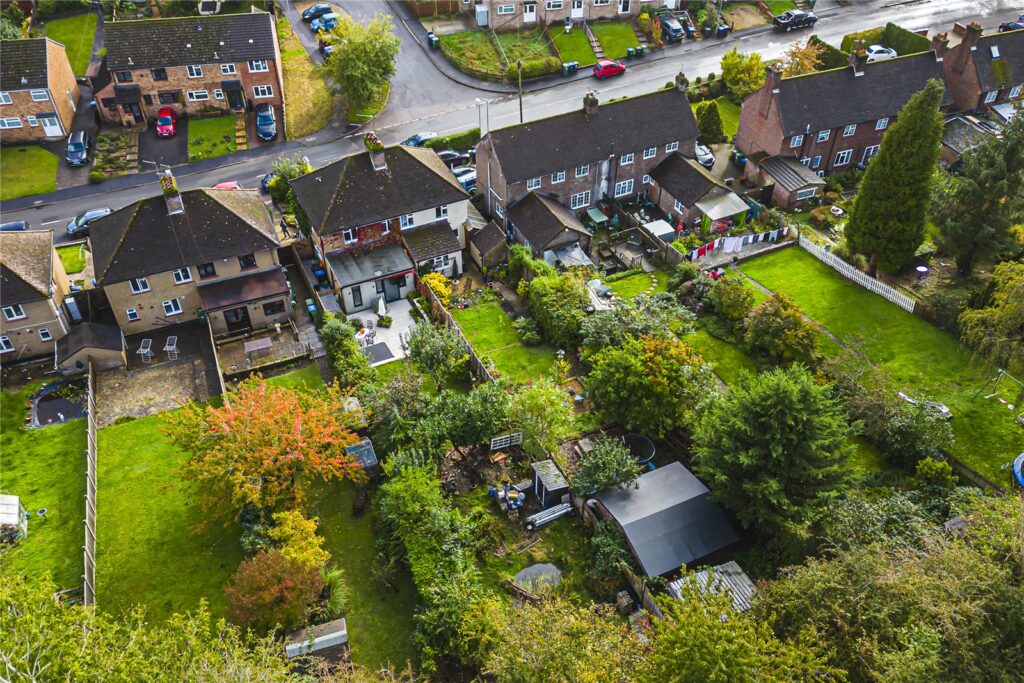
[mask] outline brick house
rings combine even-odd
[[[396,301],[412,290],[416,270],[433,270],[452,276],[462,272],[467,226],[469,196],[432,149],[397,146],[378,151],[351,155],[290,182],[299,205],[312,230],[313,247],[345,313],[371,309],[382,296],[388,302]]]
[[[161,195],[136,202],[92,224],[90,240],[94,261],[96,286],[102,289],[120,327],[127,336],[206,317],[215,336],[228,336],[262,329],[287,320],[291,315],[290,290],[276,252],[280,244],[268,210],[255,191],[198,189],[167,198]]]
[[[747,176],[754,177],[761,173],[758,162],[769,157],[792,157],[818,174],[841,171],[865,164],[878,152],[884,132],[911,96],[922,89],[930,78],[944,80],[942,59],[932,51],[871,63],[864,63],[853,55],[849,66],[784,79],[778,69],[768,66],[765,85],[743,101],[735,146],[748,157]],[[947,89],[943,96],[942,107],[948,106],[953,101]]]
[[[940,34],[933,39],[933,48],[943,57],[943,66],[955,108],[961,111],[982,111],[1020,100],[1024,83],[1024,30],[982,35],[982,29],[977,23],[967,26],[963,39],[958,45],[947,49],[946,34]]]
[[[3,144],[65,138],[71,131],[79,96],[79,89],[63,45],[47,38],[0,41],[0,128]]]
[[[194,113],[211,108],[239,112],[267,102],[279,108],[283,102],[283,77],[276,28],[271,14],[253,9],[250,13],[116,22],[105,24],[105,43],[108,47],[105,63],[105,74],[96,78],[107,83],[95,92],[100,114],[105,121],[131,126],[147,124],[163,106],[171,106],[180,115]]]
[[[712,221],[747,213],[748,205],[725,185],[714,178],[696,161],[676,153],[666,158],[651,171],[651,182],[647,194],[666,215],[670,224],[678,230],[679,226],[691,227],[702,222],[708,224]]]
[[[531,248],[535,257],[542,258],[553,264],[560,262],[565,265],[589,265],[573,247],[577,246],[585,252],[589,250],[591,236],[574,212],[568,209],[555,198],[532,190],[510,206],[507,213],[507,232],[515,243]]]
[[[486,209],[498,224],[507,229],[506,210],[531,191],[540,192],[572,210],[585,210],[605,196],[628,200],[643,192],[650,181],[649,172],[666,157],[677,152],[692,157],[698,132],[697,125],[685,93],[671,88],[644,95],[600,105],[592,92],[584,98],[584,108],[571,112],[488,132],[477,145],[477,184],[486,199]]]
[[[655,8],[665,5],[673,8],[678,4],[677,0],[658,1],[654,0],[484,0],[480,2],[463,1],[463,11],[474,12],[479,18],[482,8],[486,9],[486,23],[495,30],[504,30],[547,26],[551,24],[562,24],[567,18],[576,23],[585,21],[610,20],[630,20],[637,15],[644,6]]]
[[[0,232],[0,304],[2,311],[0,318],[0,358],[4,363],[38,356],[53,355],[56,342],[67,334],[70,328],[69,315],[64,303],[70,289],[68,277],[53,247],[53,233],[49,230],[18,232]]]

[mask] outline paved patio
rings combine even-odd
[[[415,322],[411,314],[412,306],[405,298],[387,305],[387,311],[393,322],[391,328],[382,328],[376,325],[377,317],[376,313],[369,311],[363,311],[347,316],[349,320],[357,319],[363,322],[370,321],[374,322],[374,330],[375,336],[373,344],[365,345],[364,351],[370,358],[371,366],[375,366],[406,357],[402,344],[402,339]]]

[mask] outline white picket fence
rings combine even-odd
[[[916,303],[914,299],[879,281],[867,275],[830,252],[806,239],[801,235],[799,239],[799,245],[818,259],[831,267],[847,278],[909,312],[913,314]]]

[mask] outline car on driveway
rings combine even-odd
[[[66,226],[66,231],[69,236],[78,237],[86,236],[89,234],[91,223],[112,213],[112,209],[108,207],[95,209],[86,211],[71,219]]]
[[[177,128],[177,116],[175,110],[170,107],[164,107],[159,110],[156,120],[156,136],[164,138],[172,137],[176,134]]]
[[[707,169],[711,169],[715,163],[715,157],[711,150],[707,146],[698,143],[695,147],[695,155],[698,162]]]
[[[70,134],[67,142],[66,151],[66,160],[69,165],[73,167],[86,166],[89,161],[89,155],[91,144],[91,136],[86,131],[77,131]]]
[[[663,40],[667,43],[681,42],[686,35],[683,26],[675,16],[672,11],[666,8],[661,8],[658,12],[658,18],[662,27]]]
[[[773,18],[773,24],[776,30],[788,32],[794,30],[810,27],[813,27],[818,18],[811,12],[800,10],[789,10]]]
[[[308,22],[330,13],[334,11],[332,5],[325,3],[317,3],[303,11],[301,16],[303,21]]]
[[[256,106],[256,126],[257,136],[262,140],[267,141],[275,139],[277,136],[276,117],[273,105],[266,103],[262,103]]]
[[[626,66],[624,62],[616,60],[601,59],[593,66],[593,73],[596,78],[605,78],[623,74],[626,70]]]
[[[259,185],[260,191],[263,193],[270,194],[270,185],[273,180],[277,177],[275,173],[271,172],[264,175],[261,179]]]
[[[459,183],[466,189],[476,185],[477,181],[477,171],[475,166],[464,166],[462,167],[456,168],[452,171]]]
[[[314,32],[325,31],[329,31],[335,28],[340,17],[340,15],[336,13],[329,13],[311,21],[311,28]]]
[[[426,131],[424,132],[416,133],[399,144],[407,146],[420,147],[424,145],[425,143],[438,137],[438,133],[431,131]]]
[[[897,52],[893,49],[876,44],[869,46],[866,50],[866,61],[870,63],[892,59],[898,56]]]
[[[1000,32],[1006,32],[1024,29],[1024,15],[1022,15],[1015,21],[1011,21],[1000,24],[998,30]]]
[[[452,169],[472,163],[473,159],[471,154],[467,152],[460,152],[453,150],[447,149],[445,150],[438,150],[437,154],[448,168]]]

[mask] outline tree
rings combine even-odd
[[[314,170],[305,156],[297,154],[292,157],[279,157],[273,160],[271,165],[273,174],[269,184],[269,191],[275,201],[290,208],[294,201],[294,193],[289,182]]]
[[[708,145],[722,143],[724,136],[724,132],[718,104],[715,100],[709,100],[698,103],[696,110],[696,118],[699,130],[699,139],[702,144]]]
[[[764,85],[765,79],[765,65],[759,53],[740,54],[735,46],[723,55],[721,62],[722,77],[726,85],[733,94],[740,102]]]
[[[415,444],[412,436],[415,426],[429,414],[430,402],[424,384],[424,377],[407,366],[405,370],[391,378],[387,384],[381,385],[370,383],[363,384],[357,390],[358,398],[369,416],[369,427],[373,442],[384,452],[391,452]]]
[[[938,110],[942,98],[944,87],[941,81],[932,78],[921,91],[913,95],[884,134],[879,153],[872,159],[865,172],[851,210],[845,233],[848,244],[855,250],[866,255],[869,261],[869,274],[875,275],[879,267],[886,271],[896,272],[914,255],[924,238],[934,168],[939,155],[943,126],[942,116]]]
[[[698,456],[697,472],[711,490],[713,497],[732,511],[743,526],[772,533],[791,521],[801,521],[836,495],[845,478],[845,461],[849,451],[850,428],[840,404],[830,395],[831,387],[816,383],[811,374],[800,365],[754,375],[746,375],[706,412],[693,436]]]
[[[569,402],[567,393],[558,387],[549,378],[540,378],[529,385],[521,388],[512,396],[509,418],[513,429],[520,429],[523,433],[523,449],[532,456],[539,457],[556,449],[558,445],[571,434],[575,418],[573,408]]]
[[[708,298],[716,313],[727,321],[732,326],[739,324],[748,314],[753,307],[755,299],[753,290],[738,279],[729,277],[716,280],[709,293]]]
[[[0,39],[5,40],[17,40],[22,38],[22,32],[19,26],[8,20],[7,17],[0,17]],[[15,2],[11,6],[17,6]]]
[[[288,631],[301,627],[307,613],[319,597],[325,585],[318,568],[310,566],[289,557],[279,550],[260,551],[253,557],[242,562],[225,589],[229,604],[228,615],[232,622],[264,635],[278,628]]]
[[[434,324],[428,321],[421,321],[412,327],[402,343],[411,361],[422,371],[432,378],[436,386],[441,387],[448,381],[464,381],[468,376],[468,361],[469,357],[465,341],[455,328]]]
[[[394,33],[390,18],[386,15],[378,14],[365,25],[343,14],[333,32],[335,39],[332,43],[334,50],[327,62],[326,68],[350,107],[365,103],[387,86],[396,73],[396,58],[400,49],[401,41]]]
[[[593,448],[575,459],[569,481],[570,486],[576,494],[584,495],[603,491],[617,484],[629,487],[641,473],[641,466],[629,449],[617,440],[602,436],[597,441]]]
[[[964,311],[959,318],[963,341],[991,363],[1018,372],[1024,370],[1024,261],[1006,261],[995,267],[991,283],[991,292],[984,307]]]
[[[817,347],[818,332],[814,325],[804,319],[801,309],[793,300],[783,293],[777,293],[751,310],[744,321],[744,342],[751,350],[764,352],[777,362],[794,361],[809,362],[813,357]]]
[[[637,338],[641,336],[666,337],[672,334],[672,324],[680,335],[693,332],[695,316],[680,304],[674,294],[660,293],[651,296],[639,295],[631,299],[617,299],[610,309],[598,311],[583,319],[580,330],[583,344],[588,351],[596,351],[609,346],[621,345],[628,337]]]
[[[823,49],[819,43],[808,39],[791,43],[782,56],[781,67],[783,77],[792,77],[812,73],[820,68]]]
[[[359,440],[353,432],[355,417],[342,410],[344,398],[336,385],[325,388],[321,394],[270,386],[260,376],[243,381],[236,390],[225,395],[224,405],[218,407],[188,403],[180,410],[168,414],[165,432],[173,443],[191,456],[184,469],[186,478],[196,482],[202,508],[226,522],[235,520],[240,510],[248,506],[261,510],[300,509],[315,478],[327,481],[341,479],[360,481],[365,477],[363,470],[345,450]]]
[[[334,375],[343,387],[355,387],[370,379],[373,375],[367,356],[363,353],[355,339],[355,329],[342,317],[327,312],[324,317],[324,322],[320,329],[320,333],[331,361]]]
[[[485,382],[478,385],[468,394],[462,392],[446,391],[437,397],[431,407],[431,414],[444,421],[444,432],[455,447],[469,447],[489,443],[492,438],[508,432],[511,397],[505,384],[496,382]]]
[[[268,532],[269,538],[278,545],[280,553],[288,559],[318,570],[322,569],[330,559],[330,553],[322,547],[324,539],[316,534],[318,522],[318,518],[306,519],[300,511],[291,510],[273,514],[274,525]]]
[[[591,398],[604,414],[619,424],[652,437],[662,437],[670,431],[690,424],[701,406],[717,394],[717,385],[710,367],[684,341],[643,337],[639,339],[627,339],[621,346],[605,348],[592,357],[592,370],[588,377]]]
[[[893,410],[877,443],[888,460],[894,465],[906,471],[913,469],[922,458],[941,457],[943,449],[950,448],[954,440],[953,430],[949,422],[924,405],[911,405],[903,403]]]
[[[652,43],[658,47],[663,47],[663,27],[659,17],[655,17],[652,22],[651,35]]]
[[[590,302],[582,273],[570,271],[562,274],[537,277],[529,281],[523,280],[517,287],[531,315],[549,342],[562,349],[574,349],[579,345],[581,324],[585,316],[584,307]]]

